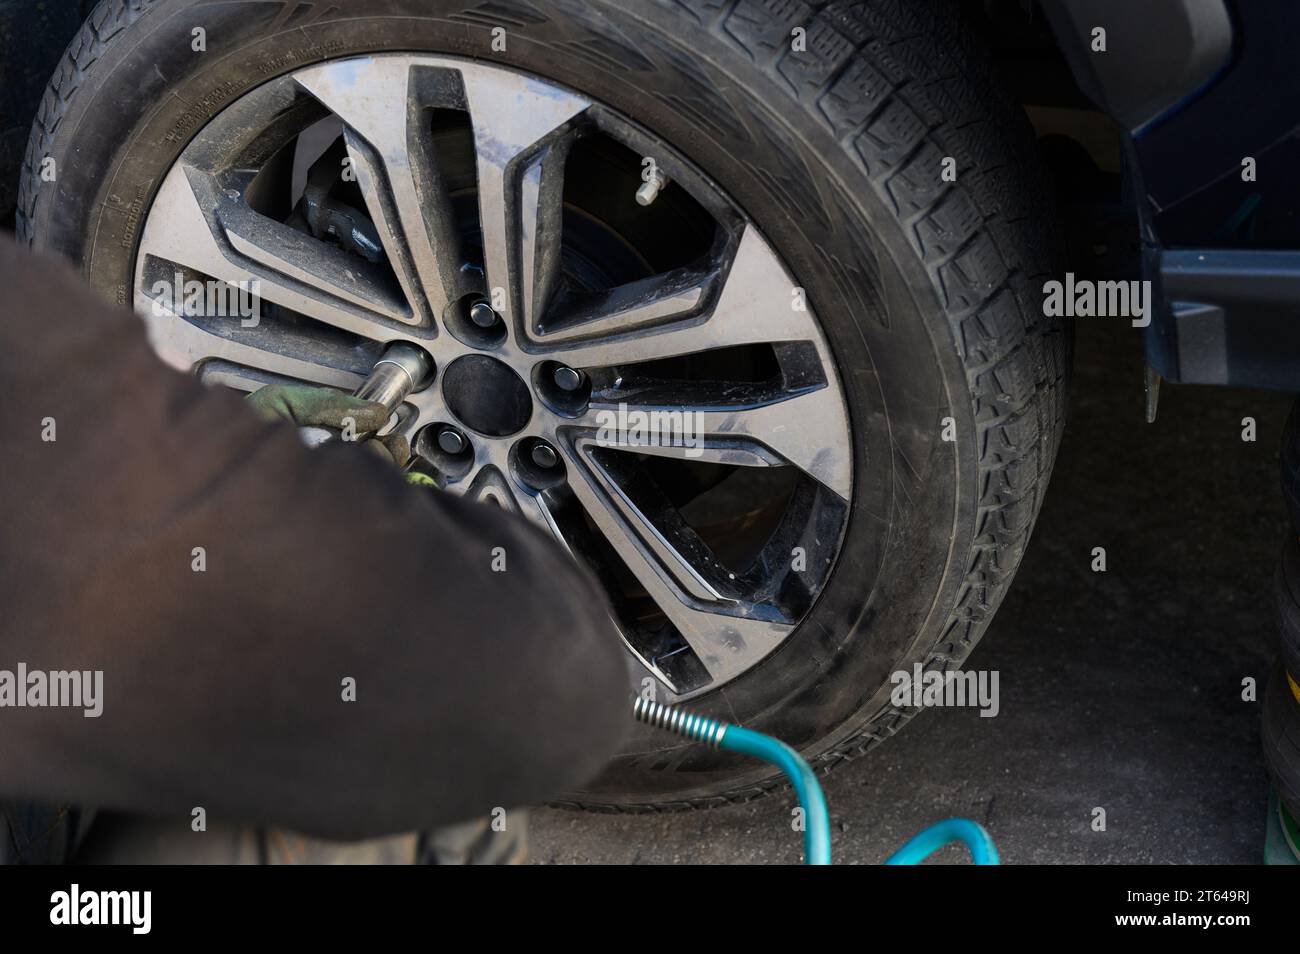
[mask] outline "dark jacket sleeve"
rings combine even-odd
[[[0,471],[0,671],[103,671],[102,713],[88,718],[81,709],[0,706],[0,795],[52,799],[159,814],[188,814],[201,805],[211,818],[277,825],[324,837],[349,838],[420,829],[537,802],[587,780],[613,752],[623,732],[629,683],[623,651],[596,586],[542,532],[496,508],[411,486],[378,456],[340,445],[308,451],[289,425],[260,423],[234,392],[210,389],[160,363],[149,348],[137,316],[105,306],[66,269],[0,241],[0,414],[5,434]],[[355,701],[344,700],[346,679],[355,683]]]

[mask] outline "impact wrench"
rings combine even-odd
[[[353,393],[355,397],[381,404],[390,414],[389,422],[380,431],[355,435],[355,441],[360,442],[385,434],[396,424],[392,416],[408,395],[426,385],[435,371],[432,359],[421,347],[405,342],[394,342],[387,347],[369,375]],[[301,439],[311,447],[341,438],[340,434],[330,428],[309,426],[298,429]]]

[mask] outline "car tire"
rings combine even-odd
[[[1281,646],[1281,659],[1286,670],[1292,674],[1300,673],[1300,541],[1293,535],[1285,544],[1275,577],[1275,603]]]
[[[1283,666],[1277,665],[1265,690],[1262,736],[1266,764],[1281,801],[1293,818],[1300,817],[1300,681],[1289,675]]]
[[[1296,401],[1284,427],[1280,460],[1282,491],[1293,528],[1300,534],[1300,401]]]
[[[857,467],[848,523],[834,568],[803,623],[770,656],[726,686],[691,701],[698,712],[780,736],[824,770],[859,756],[897,731],[918,710],[891,701],[891,674],[918,666],[942,670],[960,666],[987,627],[1024,554],[1054,462],[1065,417],[1070,345],[1062,320],[1043,314],[1042,283],[1058,272],[1059,239],[1026,117],[1000,87],[989,58],[957,3],[933,0],[808,3],[799,0],[501,3],[389,0],[344,5],[172,0],[103,0],[70,46],[42,102],[27,151],[18,216],[20,239],[75,261],[91,284],[111,301],[130,304],[141,219],[163,177],[196,131],[233,100],[272,77],[325,59],[390,50],[453,54],[506,64],[601,100],[684,153],[752,217],[814,303],[847,393]],[[754,797],[781,783],[768,769],[637,726],[624,752],[573,802],[623,810],[699,807]],[[207,43],[201,54],[191,47],[200,27]],[[498,27],[507,39],[504,50],[492,48]],[[41,176],[53,159],[54,182]]]

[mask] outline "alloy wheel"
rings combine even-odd
[[[411,396],[398,415],[415,448],[412,466],[438,478],[448,490],[514,510],[551,534],[604,582],[637,680],[653,677],[669,703],[721,687],[773,652],[803,619],[830,574],[847,521],[854,466],[848,414],[831,351],[799,284],[745,213],[683,155],[597,102],[516,70],[443,56],[378,55],[323,62],[270,81],[235,102],[200,130],[160,185],[145,217],[136,263],[135,303],[162,358],[214,384],[249,390],[271,382],[305,381],[352,390],[391,341],[409,341],[427,350],[438,369],[432,385]],[[164,299],[154,289],[176,280],[254,286],[261,306],[257,319],[215,313],[210,300]]]

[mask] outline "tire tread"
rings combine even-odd
[[[728,7],[708,3],[710,17],[694,11],[703,28],[731,40],[741,53],[784,82],[797,103],[818,119],[857,161],[872,186],[908,227],[911,241],[941,297],[966,374],[980,439],[978,526],[963,585],[940,638],[925,656],[925,668],[958,668],[985,630],[1025,551],[1056,456],[1065,419],[1071,345],[1062,322],[1045,316],[1032,290],[1061,270],[1054,214],[1027,120],[1000,87],[989,57],[947,0],[838,0],[817,4],[769,0],[742,0]],[[917,711],[887,706],[812,762],[819,775],[861,756],[897,732]],[[715,796],[653,804],[557,803],[561,806],[619,812],[666,812],[746,802],[789,786],[776,778]],[[774,36],[786,46],[794,25],[807,29],[807,52],[770,56]],[[936,171],[943,155],[957,159],[959,181],[939,187]],[[778,26],[761,33],[735,25],[751,23],[760,7]]]
[[[95,64],[117,35],[148,13],[161,0],[100,0],[70,42],[43,95],[33,123],[24,155],[15,222],[16,238],[30,247],[35,239],[33,225],[41,192],[40,165],[50,152],[53,138],[74,100],[76,93],[86,82]]]

